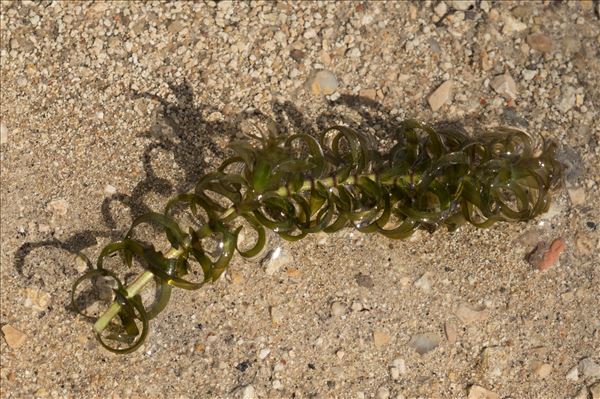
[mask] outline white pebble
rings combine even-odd
[[[452,93],[453,88],[454,84],[452,80],[448,80],[440,85],[428,98],[428,102],[432,110],[435,111],[439,110],[443,105],[451,101]]]
[[[436,7],[435,5],[434,12],[440,17],[441,17],[445,15],[448,9],[448,8],[445,2],[441,1]]]
[[[317,35],[317,34],[316,30],[311,28],[311,29],[306,30],[303,36],[304,36],[305,39],[311,39],[316,37]]]
[[[270,349],[266,348],[262,348],[264,349],[261,349],[258,355],[259,359],[264,360],[270,353]]]
[[[110,195],[112,195],[116,193],[117,191],[115,187],[109,184],[105,186],[104,190],[105,194]]]
[[[3,123],[0,123],[0,144],[4,144],[8,142],[8,130],[7,126]]]
[[[417,288],[421,289],[423,292],[427,293],[431,291],[431,284],[428,278],[428,273],[424,273],[419,279],[414,282],[414,286]]]
[[[312,73],[306,83],[307,88],[311,91],[312,94],[317,95],[321,94],[328,95],[333,94],[337,90],[338,86],[338,82],[337,78],[331,71],[325,70],[319,70]]]
[[[331,312],[332,316],[338,317],[343,316],[346,312],[346,305],[340,302],[336,301],[332,303],[331,308]]]
[[[256,393],[254,387],[251,385],[249,385],[244,388],[242,396],[242,399],[255,399],[256,397]]]
[[[361,56],[361,52],[358,47],[354,47],[352,48],[346,52],[346,55],[351,58],[358,58]]]
[[[578,366],[574,366],[567,372],[566,376],[565,376],[567,380],[573,381],[577,381],[579,378]]]
[[[390,397],[390,393],[388,388],[384,387],[380,387],[377,391],[376,396],[377,399],[387,399]]]

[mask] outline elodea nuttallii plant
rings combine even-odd
[[[225,160],[216,170],[201,177],[191,192],[180,194],[168,202],[162,213],[152,212],[136,219],[122,240],[107,245],[101,252],[94,267],[74,282],[72,296],[73,307],[82,313],[75,294],[81,283],[101,277],[115,280],[114,302],[95,322],[94,331],[101,344],[114,353],[129,353],[139,347],[148,335],[150,321],[166,308],[173,287],[194,290],[218,279],[226,269],[236,252],[243,257],[255,257],[266,244],[266,228],[287,240],[300,240],[308,234],[319,232],[333,233],[348,226],[364,233],[377,233],[387,238],[400,239],[408,237],[418,228],[432,232],[443,226],[452,231],[467,222],[484,229],[499,221],[526,221],[546,211],[550,201],[550,190],[560,179],[562,166],[556,159],[557,144],[542,139],[537,143],[527,132],[502,127],[473,138],[456,129],[436,129],[409,119],[395,135],[395,144],[389,151],[379,152],[373,137],[343,126],[334,126],[325,130],[318,138],[305,134],[281,135],[272,130],[247,135],[247,140],[232,143],[233,156]],[[105,260],[116,252],[130,268],[135,261],[145,269],[128,287],[116,273],[105,266]],[[152,224],[162,231],[171,248],[162,252],[134,235],[142,224]],[[152,280],[159,286],[155,301],[149,307],[142,302],[140,292]],[[242,229],[255,240],[250,245],[243,245],[240,238]]]

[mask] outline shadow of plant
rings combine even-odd
[[[116,202],[130,208],[132,219],[142,215],[152,210],[143,201],[152,193],[168,196],[191,189],[196,181],[212,168],[199,155],[206,147],[220,160],[226,156],[216,140],[225,138],[230,141],[241,132],[246,121],[259,122],[273,121],[280,133],[287,134],[300,131],[315,136],[322,130],[334,124],[344,124],[356,130],[372,132],[381,139],[391,135],[401,124],[401,120],[392,115],[384,106],[377,102],[364,97],[343,94],[336,102],[327,102],[327,108],[313,121],[291,102],[273,102],[270,115],[261,111],[243,112],[232,115],[221,121],[208,121],[204,116],[218,110],[210,106],[198,105],[194,103],[194,92],[189,83],[184,81],[181,85],[169,84],[169,88],[177,100],[172,102],[155,94],[149,93],[132,93],[132,99],[145,98],[158,102],[161,107],[160,120],[173,131],[172,135],[154,135],[151,128],[144,134],[154,140],[145,148],[142,158],[144,169],[144,178],[138,182],[130,194],[116,193],[105,199],[102,204],[101,211],[106,229],[92,229],[75,232],[65,240],[52,239],[24,243],[15,253],[14,267],[20,275],[30,280],[33,276],[26,271],[26,258],[34,251],[45,248],[54,248],[63,250],[75,255],[81,255],[83,251],[97,244],[99,238],[107,238],[112,241],[121,239],[125,231],[118,230],[116,221],[111,212],[111,205]],[[152,166],[153,151],[160,150],[171,152],[184,177],[175,185],[163,178],[159,177]],[[89,269],[92,267],[90,260],[85,257]],[[349,117],[352,112],[355,116]]]

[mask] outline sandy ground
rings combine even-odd
[[[316,398],[600,398],[600,340],[599,187],[600,13],[598,1],[499,2],[495,1],[357,2],[160,3],[1,1],[1,322],[5,336],[1,341],[0,393],[3,398],[62,397]],[[104,351],[93,337],[90,324],[69,308],[71,284],[86,266],[73,255],[79,251],[94,259],[103,245],[122,236],[132,218],[149,209],[160,209],[173,194],[184,191],[228,154],[226,146],[257,111],[277,118],[282,130],[316,132],[323,126],[340,121],[382,138],[407,117],[429,122],[457,121],[474,134],[489,126],[512,125],[559,141],[569,170],[550,213],[526,224],[499,224],[485,231],[466,226],[455,232],[420,233],[406,241],[394,241],[346,230],[330,236],[309,237],[295,244],[274,240],[269,247],[282,249],[277,261],[244,261],[237,256],[225,278],[200,292],[176,292],[166,312],[153,322],[150,340],[136,353],[122,357]],[[559,261],[546,272],[537,271],[523,259],[539,241],[563,238],[567,246]],[[414,348],[415,339],[428,342],[430,351],[420,355]]]

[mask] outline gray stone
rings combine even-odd
[[[433,350],[439,346],[440,340],[437,334],[433,333],[425,333],[423,334],[418,334],[412,337],[409,342],[408,345],[414,349],[419,354],[423,355]]]
[[[587,378],[600,378],[600,366],[596,363],[590,358],[586,358],[579,361],[579,366],[584,377]]]
[[[358,285],[362,287],[370,289],[374,287],[374,284],[372,279],[370,276],[360,273],[358,274],[357,274],[355,278]]]
[[[533,79],[537,74],[537,70],[532,70],[524,69],[522,72],[523,78],[525,81],[529,81]]]
[[[560,112],[565,113],[574,107],[576,103],[576,90],[573,86],[567,85],[562,87],[561,92],[561,97],[559,100],[557,107]]]

